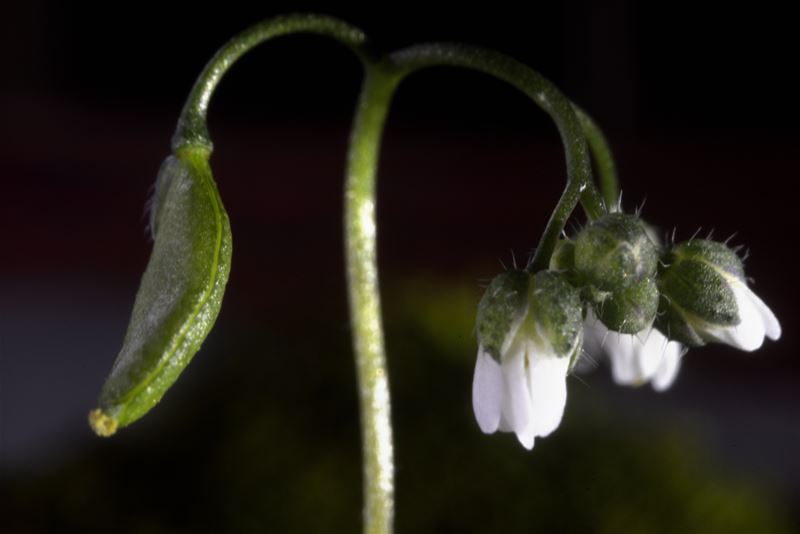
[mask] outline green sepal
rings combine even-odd
[[[707,263],[693,259],[677,259],[659,275],[659,282],[660,290],[673,306],[677,306],[683,311],[713,325],[731,326],[739,323],[738,309],[734,293],[730,286],[730,282],[716,269]]]
[[[564,272],[572,270],[575,264],[575,245],[574,241],[563,239],[557,240],[557,242],[549,263],[549,268],[551,271]]]
[[[583,329],[582,307],[578,291],[570,284],[562,274],[549,271],[542,271],[533,275],[529,289],[530,296],[529,303],[529,311],[526,321],[535,324],[527,324],[520,328],[534,329],[543,336],[557,355],[564,357],[570,357],[581,340]]]
[[[513,269],[502,273],[494,278],[487,288],[479,304],[476,322],[476,327],[478,342],[492,357],[499,361],[501,356],[501,350],[508,334],[517,324],[527,309],[528,301],[528,288],[531,277],[526,271]]]
[[[656,328],[665,335],[668,339],[677,341],[691,347],[700,347],[706,345],[705,341],[697,332],[687,318],[687,315],[683,312],[666,297],[662,294],[659,303],[659,309],[654,323]]]
[[[585,282],[603,291],[615,291],[634,285],[644,278],[654,276],[658,261],[658,248],[649,237],[640,219],[634,215],[622,213],[610,213],[592,222],[580,231],[576,238],[574,255],[575,269]]]
[[[571,373],[577,363],[578,362],[583,351],[583,335],[581,331],[576,344],[575,344],[572,352],[569,356],[570,360],[568,371]]]
[[[665,260],[668,264],[676,259],[691,259],[705,263],[735,277],[741,281],[745,281],[744,268],[742,261],[735,252],[723,243],[715,241],[703,239],[693,239],[693,240],[675,245],[672,249],[670,256]]]
[[[644,278],[637,283],[621,290],[611,293],[607,299],[595,305],[595,311],[598,318],[611,330],[626,334],[635,334],[650,327],[655,319],[659,303],[659,293],[655,280],[651,278]]]
[[[199,349],[217,318],[230,268],[232,242],[229,221],[220,198],[208,163],[209,149],[201,147],[183,147],[173,156],[168,157],[160,170],[151,224],[154,232],[154,246],[136,296],[130,321],[122,348],[100,393],[98,409],[89,414],[92,427],[99,435],[108,435],[142,417],[160,400]]]
[[[735,253],[722,243],[705,240],[693,240],[686,243],[675,245],[665,258],[658,280],[659,289],[662,295],[656,324],[668,337],[692,346],[701,346],[706,343],[696,329],[707,330],[709,326],[732,326],[741,322],[735,296],[730,284],[730,276],[744,281],[744,273],[741,261]]]

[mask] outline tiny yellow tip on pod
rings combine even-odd
[[[89,413],[89,423],[94,432],[101,437],[108,437],[115,434],[118,427],[117,421],[105,414],[99,409],[95,409]]]

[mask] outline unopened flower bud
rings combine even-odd
[[[659,303],[659,295],[655,279],[647,277],[630,286],[611,293],[609,297],[595,306],[598,318],[610,329],[625,334],[635,334],[650,327],[655,319]]]
[[[587,284],[601,291],[615,291],[633,286],[646,277],[652,277],[656,271],[658,259],[658,248],[649,237],[642,222],[637,216],[623,213],[611,213],[592,222],[577,234],[574,253],[575,269]]]
[[[742,262],[736,254],[724,244],[715,241],[695,239],[685,243],[675,245],[665,259],[666,266],[660,274],[658,284],[662,296],[657,324],[658,328],[669,337],[689,345],[700,346],[708,342],[722,342],[749,352],[760,347],[765,336],[778,340],[781,333],[780,325],[771,310],[747,287]]]

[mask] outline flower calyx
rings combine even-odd
[[[662,296],[659,307],[658,328],[670,338],[692,346],[701,346],[709,342],[721,342],[749,352],[762,346],[765,336],[775,340],[781,336],[781,327],[773,313],[755,293],[748,287],[742,262],[735,252],[723,243],[704,239],[694,239],[687,242],[674,245],[665,256],[664,265],[658,278],[659,289]]]

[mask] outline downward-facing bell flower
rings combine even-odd
[[[580,349],[582,334],[581,306],[578,293],[560,274],[545,271],[532,275],[524,271],[512,270],[499,275],[492,281],[480,303],[477,316],[478,354],[473,383],[473,405],[475,416],[482,431],[487,434],[499,431],[514,432],[522,445],[531,450],[536,436],[546,437],[560,425],[566,401],[566,377]]]
[[[585,321],[584,338],[584,351],[591,356],[607,355],[611,365],[613,378],[616,383],[622,385],[639,386],[649,381],[656,391],[663,391],[669,388],[676,378],[685,349],[679,342],[671,341],[658,329],[651,327],[635,334],[625,334],[608,329],[590,310]]]
[[[670,338],[692,346],[700,346],[708,342],[724,343],[746,351],[753,351],[762,345],[765,336],[777,341],[781,334],[781,327],[775,315],[747,285],[741,260],[735,252],[722,243],[709,240],[695,239],[688,242],[675,245],[665,259],[665,267],[659,275],[658,282],[661,298],[657,327]]]

